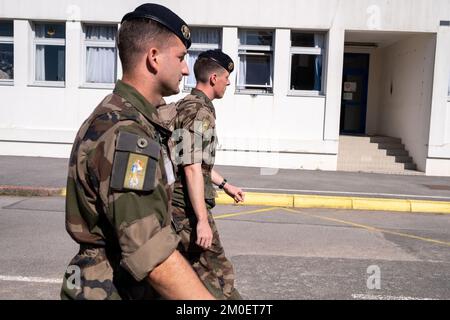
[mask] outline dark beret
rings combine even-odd
[[[156,21],[164,26],[174,33],[175,35],[179,37],[186,47],[188,49],[191,45],[191,36],[189,27],[179,16],[169,9],[161,5],[152,3],[146,3],[138,7],[133,11],[126,14],[122,19],[121,23],[128,20],[144,18],[150,19]]]
[[[234,70],[234,65],[233,61],[228,55],[224,53],[219,49],[214,49],[216,50],[209,50],[201,53],[198,57],[199,59],[201,58],[205,58],[210,59],[216,62],[217,63],[230,73]]]

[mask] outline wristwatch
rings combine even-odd
[[[218,186],[219,189],[223,189],[226,183],[227,183],[227,179],[224,179],[222,183]]]

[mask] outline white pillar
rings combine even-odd
[[[287,96],[289,90],[289,86],[288,81],[289,81],[290,65],[289,63],[290,59],[290,29],[276,29],[275,33],[274,58],[274,86],[273,91],[275,97],[279,98]]]
[[[326,98],[324,128],[324,134],[323,139],[336,141],[339,139],[341,99],[341,92],[343,68],[344,47],[345,31],[343,27],[333,26],[330,30],[328,35],[327,58],[327,69],[326,92],[325,90]]]
[[[439,28],[437,36],[435,61],[432,98],[431,112],[428,157],[441,157],[442,155],[436,154],[437,149],[447,143],[450,143],[450,136],[446,138],[446,126],[449,126],[450,124],[446,124],[447,103],[448,91],[448,84],[450,72],[450,61],[449,57],[450,47],[450,27],[443,27],[445,26]]]
[[[81,24],[79,21],[67,21],[66,24],[66,88],[70,88],[74,89],[79,87],[82,81],[81,72],[85,64],[81,62],[84,60],[81,59],[82,49],[82,43],[81,39],[82,35]]]
[[[236,85],[236,80],[237,68],[239,67],[238,52],[238,33],[237,28],[233,27],[224,27],[222,31],[222,51],[231,57],[235,65],[235,69],[230,76],[230,85],[227,89],[227,95],[231,95],[234,94]]]
[[[30,69],[30,62],[29,57],[31,54],[31,30],[30,23],[26,20],[14,20],[14,87],[25,87],[27,86],[31,70]]]

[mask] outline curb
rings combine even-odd
[[[304,208],[324,208],[335,209],[358,210],[383,211],[426,213],[450,214],[450,202],[406,199],[374,198],[350,197],[323,196],[311,195],[289,194],[258,193],[246,193],[245,204],[238,204],[249,206],[266,206],[281,207]],[[219,191],[216,200],[216,204],[235,204],[233,200],[222,191]]]
[[[238,206],[260,206],[302,208],[321,208],[336,209],[355,210],[386,211],[420,213],[450,214],[450,202],[406,199],[376,198],[348,197],[289,194],[261,193],[246,192],[245,204],[238,204]],[[66,196],[66,188],[53,188],[39,187],[17,186],[0,186],[0,195],[17,196]],[[234,201],[222,191],[218,191],[218,196],[215,203],[225,205],[236,205]]]
[[[62,196],[66,196],[66,188],[54,188],[40,187],[18,186],[8,186],[2,185],[0,188],[0,195],[5,196]]]

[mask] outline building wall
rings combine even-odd
[[[223,28],[222,49],[237,60],[237,33],[239,27],[268,28],[275,30],[274,86],[272,95],[251,95],[235,94],[235,72],[231,78],[231,84],[224,99],[217,101],[218,128],[220,149],[216,163],[225,164],[335,170],[338,145],[344,36],[346,30],[379,31],[397,31],[438,33],[440,20],[450,20],[450,2],[446,0],[435,0],[432,6],[425,0],[350,0],[346,1],[332,0],[303,1],[291,0],[277,2],[266,0],[228,1],[225,10],[222,2],[206,0],[183,1],[179,0],[158,1],[178,13],[190,24],[196,26],[217,26]],[[85,89],[81,83],[81,23],[88,22],[119,23],[124,13],[130,11],[143,2],[135,0],[126,1],[46,0],[33,1],[19,0],[0,0],[0,18],[15,18],[15,73],[14,86],[0,86],[2,104],[13,108],[0,108],[0,154],[12,154],[67,157],[76,131],[82,122],[110,89]],[[290,30],[327,31],[326,60],[324,67],[324,93],[319,96],[290,96],[288,92],[290,67],[289,62]],[[31,48],[30,21],[66,21],[66,81],[64,89],[31,86]],[[374,94],[369,99],[369,111],[372,116],[368,126],[369,133],[380,125],[376,90],[369,90]],[[376,69],[378,52],[371,57],[371,68]],[[423,148],[413,148],[413,153],[423,156]],[[443,108],[436,108],[437,118],[442,117]],[[411,129],[404,129],[400,134],[409,136]],[[181,93],[167,100],[172,101],[185,95]],[[441,60],[449,61],[440,48]],[[445,124],[439,134],[447,135]],[[444,157],[450,158],[450,150],[444,152]],[[406,137],[404,141],[415,140],[415,137]],[[370,74],[375,79],[380,75]]]
[[[448,96],[448,90],[450,70],[450,60],[449,56],[450,48],[450,27],[443,26],[438,29],[437,38],[433,85],[433,96],[431,108],[430,134],[429,143],[429,150],[426,168],[426,175],[445,175],[450,176],[450,100]]]
[[[383,71],[380,80],[380,107],[379,134],[401,138],[403,143],[420,170],[425,171],[428,148],[430,110],[433,79],[435,47],[435,37],[431,35],[418,35],[399,42],[382,50]]]

